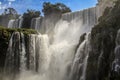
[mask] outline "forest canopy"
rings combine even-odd
[[[30,26],[31,21],[33,18],[40,17],[42,13],[45,17],[46,16],[48,15],[60,13],[61,14],[69,12],[71,12],[71,9],[64,4],[62,3],[57,3],[53,4],[49,2],[44,2],[43,5],[42,12],[41,12],[37,10],[29,9],[28,8],[26,12],[24,12],[22,18],[23,16],[23,21],[22,28],[29,28]],[[8,20],[14,19],[18,19],[20,15],[14,8],[8,7],[10,8],[6,8],[2,14],[0,16],[0,25],[3,26],[8,26],[6,24],[10,21]]]
[[[45,2],[43,3],[43,7],[42,11],[44,14],[45,15],[49,15],[51,13],[59,13],[57,12],[61,13],[64,13],[71,12],[71,9],[64,4],[62,3],[57,3],[53,4],[49,2]]]

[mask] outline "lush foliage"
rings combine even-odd
[[[17,13],[17,11],[13,8],[8,8],[4,10],[3,15],[16,15]]]
[[[19,15],[18,15],[16,10],[13,8],[8,8],[4,10],[4,11],[0,16],[0,25],[3,26],[7,27],[7,25],[10,19],[15,19],[19,17]]]
[[[44,14],[44,16],[49,15],[54,13],[55,14],[60,13],[61,14],[62,13],[71,12],[70,8],[69,8],[65,5],[61,3],[52,4],[49,2],[45,2],[43,3],[43,7],[42,11]],[[24,18],[22,27],[25,28],[30,28],[31,22],[32,19],[40,16],[41,14],[41,12],[40,11],[30,10],[26,10],[28,11],[23,14],[23,20]]]
[[[10,34],[11,34],[16,31],[21,32],[25,34],[36,34],[38,32],[32,29],[28,29],[20,28],[10,28],[0,27],[0,31],[4,31],[9,33]]]
[[[1,16],[0,14],[0,19],[3,18],[7,17],[9,19],[15,19],[19,17],[19,15],[18,15],[16,10],[13,8],[6,8],[2,14]]]
[[[39,12],[41,11],[30,10],[26,10],[28,11],[23,14],[23,20],[24,18],[22,27],[25,28],[30,28],[32,18],[34,18],[39,17],[41,13]]]
[[[29,34],[34,34],[38,33],[34,30],[30,29],[14,29],[10,28],[0,27],[0,72],[2,72],[4,66],[6,53],[8,46],[9,41],[11,36],[13,32],[18,31],[19,32],[23,32],[25,35],[26,36]],[[2,69],[2,70],[1,71],[1,69]]]
[[[49,2],[44,2],[43,4],[43,8],[42,13],[43,11],[44,15],[48,15],[52,13],[62,13],[71,12],[70,8],[65,5],[61,3],[52,4]]]

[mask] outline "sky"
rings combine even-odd
[[[42,10],[42,6],[43,2],[47,2],[56,3],[58,2],[63,3],[69,7],[73,12],[76,11],[85,9],[90,7],[94,7],[97,3],[97,0],[0,0],[0,13],[4,11],[5,8],[11,7],[16,9],[18,13],[22,14],[28,9],[32,9],[41,11]]]

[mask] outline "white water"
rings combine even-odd
[[[50,45],[49,40],[49,38],[47,34],[45,35],[40,35],[42,34],[36,35],[30,35],[30,45],[29,43],[30,51],[31,51],[30,54],[32,59],[30,59],[30,66],[34,66],[35,69],[36,67],[36,61],[38,60],[38,74],[36,75],[32,72],[26,72],[28,71],[22,73],[19,79],[22,80],[36,80],[34,79],[40,80],[44,79],[45,80],[64,80],[68,78],[68,70],[70,67],[72,63],[72,61],[74,57],[76,47],[79,42],[79,39],[80,35],[79,33],[76,37],[76,34],[80,32],[80,28],[82,28],[78,26],[72,27],[72,26],[77,24],[72,24],[71,27],[67,21],[60,21],[56,26],[54,31],[54,40]],[[36,60],[35,61],[36,55],[40,56],[38,57],[40,58]],[[30,75],[34,76],[32,78],[27,76],[32,76]],[[65,33],[65,32],[67,31],[67,33],[66,34],[62,34]],[[26,77],[25,74],[25,73],[27,73]],[[63,23],[64,25],[61,24]],[[72,35],[69,35],[70,34]]]
[[[21,37],[20,48],[21,52],[20,50],[20,70],[21,72],[26,70],[26,62],[27,58],[25,56],[26,54],[25,47],[24,34],[22,33],[20,33]]]
[[[23,19],[21,15],[18,20],[18,28],[22,28]]]
[[[23,19],[21,15],[18,19],[14,19],[10,20],[8,24],[8,28],[21,28],[22,26]]]
[[[20,34],[18,32],[14,32],[16,33],[13,33],[9,42],[9,46],[7,52],[6,56],[7,54],[6,58],[7,56],[6,60],[5,69],[7,66],[8,70],[5,70],[11,73],[14,69],[15,65],[14,66],[15,62],[14,63],[15,59],[17,61],[16,59],[19,55],[15,52],[21,52],[19,51],[20,49],[20,44],[19,46],[20,40]],[[18,48],[16,51],[15,48]],[[16,56],[15,57],[15,55],[16,55]]]
[[[36,45],[35,40],[35,39],[37,35],[31,35],[33,34],[29,35],[29,39],[30,37],[29,42],[29,46],[28,44],[29,50],[28,49],[29,53],[29,65],[28,65],[30,70],[34,70],[33,71],[35,70],[35,65],[36,67],[35,63],[35,59],[36,53],[35,55],[36,52],[35,47],[36,49],[35,45],[36,47],[35,43]]]
[[[10,20],[8,24],[8,28],[12,28],[14,25],[15,20]]]
[[[71,70],[70,77],[69,75],[70,79],[70,80],[74,80],[72,79],[77,80],[85,80],[86,71],[87,63],[88,58],[90,49],[91,49],[90,44],[90,34],[87,34],[85,40],[80,44],[78,49],[77,50],[73,63]]]
[[[10,40],[9,43],[8,49],[6,55],[5,68],[4,72],[6,75],[7,73],[6,78],[8,77],[12,77],[10,78],[15,77],[13,76],[19,72],[19,71],[22,72],[26,70],[26,59],[25,54],[26,56],[25,46],[24,37],[23,33],[16,32],[15,31],[12,35]]]
[[[85,10],[84,10],[80,12],[64,14],[60,20],[56,23],[52,30],[49,27],[49,24],[46,29],[50,29],[45,31],[51,31],[49,35],[47,32],[44,32],[48,34],[33,34],[29,35],[29,39],[27,39],[27,43],[23,43],[26,41],[24,41],[23,40],[26,39],[23,37],[17,38],[17,42],[21,40],[24,42],[21,44],[21,42],[17,43],[14,43],[22,46],[22,49],[21,53],[19,53],[19,48],[13,45],[9,46],[10,49],[10,51],[12,46],[12,50],[15,49],[16,53],[21,55],[21,57],[18,56],[17,60],[18,59],[20,60],[20,64],[18,64],[17,68],[21,67],[20,68],[20,72],[22,72],[18,75],[15,75],[18,77],[14,80],[69,80],[76,76],[73,75],[76,74],[79,78],[81,80],[85,80],[85,75],[86,71],[87,61],[89,54],[89,38],[86,38],[82,44],[80,44],[78,50],[77,47],[79,43],[80,36],[84,33],[88,33],[91,29],[95,22],[95,12],[94,8],[89,9]],[[35,29],[36,29],[40,26],[41,26],[39,22],[40,18],[36,18],[35,25]],[[78,70],[82,69],[81,74],[82,75],[77,74],[76,70],[80,71]],[[9,44],[13,43],[14,40],[12,38],[14,37],[11,37],[11,41]],[[78,59],[83,61],[79,62],[81,63],[76,64],[77,61],[78,63]],[[6,62],[6,64],[9,63],[10,65],[12,64],[8,62]],[[27,45],[26,47],[25,49],[25,44]],[[11,53],[11,51],[9,55],[13,54]],[[13,63],[12,65],[15,66]],[[92,16],[90,15],[91,13],[92,15]],[[77,48],[77,53],[76,51]],[[71,17],[72,15],[72,19]],[[16,60],[16,56],[15,59]],[[81,64],[81,68],[80,66]]]
[[[37,30],[38,32],[39,28],[40,30],[41,24],[42,17],[37,17],[39,18],[33,18],[31,22],[31,28]]]

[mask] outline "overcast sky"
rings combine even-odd
[[[0,12],[2,12],[5,8],[10,7],[12,7],[16,9],[18,13],[24,13],[27,9],[31,9],[40,10],[41,12],[43,2],[49,2],[54,3],[59,2],[63,3],[69,7],[71,7],[69,8],[73,11],[76,11],[84,9],[95,6],[97,2],[97,0],[0,0]]]

